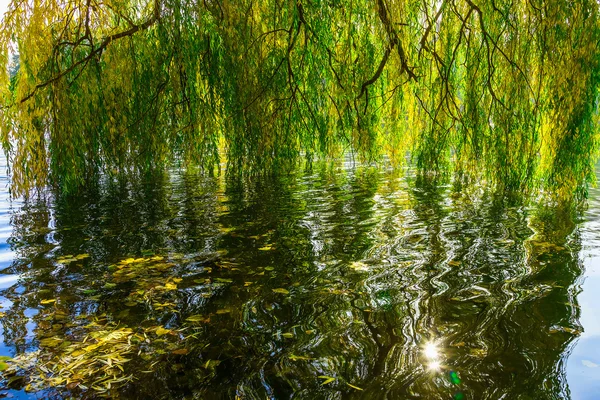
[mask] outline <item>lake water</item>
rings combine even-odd
[[[588,210],[573,213],[558,207],[503,202],[484,191],[462,191],[449,185],[431,185],[394,171],[349,165],[322,167],[285,177],[238,182],[175,171],[165,177],[137,183],[106,182],[75,197],[61,198],[45,192],[27,201],[9,201],[6,178],[0,179],[0,295],[2,335],[0,354],[21,360],[5,374],[1,394],[16,398],[111,398],[172,399],[600,399],[600,191],[591,190]]]

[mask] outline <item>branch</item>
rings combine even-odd
[[[357,97],[357,99],[361,98],[367,89],[369,85],[373,84],[380,76],[388,60],[390,54],[394,46],[393,42],[386,50],[382,59],[374,75],[369,79],[362,84],[360,93]]]
[[[102,53],[110,43],[116,40],[133,35],[139,31],[143,31],[147,29],[157,22],[160,18],[160,0],[155,0],[155,6],[153,14],[150,18],[143,23],[138,25],[134,25],[129,29],[106,37],[97,48],[93,49],[87,56],[73,64],[69,67],[52,78],[42,83],[36,85],[32,91],[18,102],[23,103],[33,97],[38,90],[47,86],[57,81],[74,70],[79,66],[83,64],[87,64],[91,59],[97,55],[101,55]]]
[[[401,72],[406,72],[410,79],[417,81],[417,77],[414,73],[412,68],[408,66],[407,56],[400,40],[398,34],[390,20],[387,12],[387,8],[385,4],[385,0],[378,0],[379,16],[381,21],[385,27],[390,41],[390,47],[396,46],[397,52],[399,56],[401,64]]]

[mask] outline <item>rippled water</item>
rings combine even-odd
[[[143,183],[107,182],[75,198],[57,198],[46,192],[29,201],[9,203],[6,190],[0,191],[0,298],[3,331],[0,355],[36,354],[33,365],[4,380],[4,393],[20,398],[83,397],[239,399],[593,399],[600,390],[600,314],[595,310],[600,298],[600,194],[593,190],[589,210],[578,214],[556,207],[503,202],[483,191],[470,194],[448,185],[432,185],[389,171],[347,165],[343,167],[320,167],[283,178],[240,183],[175,171],[167,177]],[[118,370],[111,365],[115,385],[108,388],[99,375],[94,390],[81,365],[56,387],[33,385],[36,367],[87,356],[72,347],[90,345],[86,352],[97,351],[98,332],[124,332],[128,339],[119,343],[127,359]]]

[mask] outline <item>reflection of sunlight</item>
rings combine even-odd
[[[439,361],[433,361],[428,364],[428,369],[434,371],[438,371],[441,369],[441,365]]]
[[[438,351],[437,346],[434,342],[430,342],[425,345],[424,350],[424,355],[429,359],[433,359],[431,360],[437,359],[439,355]]]
[[[428,365],[428,369],[432,371],[437,371],[441,369],[441,364],[439,358],[440,355],[437,344],[434,342],[429,342],[424,345],[423,352],[424,356],[429,360]]]

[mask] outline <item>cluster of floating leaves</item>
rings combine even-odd
[[[125,326],[107,314],[78,316],[75,321],[69,321],[69,315],[59,299],[45,299],[39,303],[50,307],[48,313],[38,325],[39,350],[20,354],[13,358],[3,357],[0,367],[9,384],[20,381],[28,391],[42,390],[51,387],[73,391],[86,391],[92,389],[97,395],[109,397],[119,388],[135,379],[135,373],[140,367],[128,368],[128,364],[135,358],[143,360],[148,374],[159,361],[162,355],[167,353],[182,356],[189,352],[184,343],[187,338],[184,333],[185,329],[176,330],[151,322],[133,328]],[[177,289],[177,283],[182,279],[163,276],[176,265],[161,257],[155,257],[125,259],[109,267],[109,276],[102,289],[115,289],[120,283],[135,282],[134,288],[124,302],[129,307],[144,303],[155,309],[174,308],[175,304],[161,300],[163,294]],[[77,256],[65,256],[57,259],[57,263],[64,264],[90,257],[86,254]],[[86,290],[91,294],[96,291]]]
[[[211,313],[179,316],[180,326],[166,326],[158,321],[166,314],[179,315],[176,292],[191,285],[202,288],[201,297],[211,298],[214,289],[235,284],[234,279],[223,277],[197,276],[182,278],[178,267],[192,261],[193,256],[172,253],[165,256],[153,255],[136,258],[128,257],[104,267],[104,279],[95,282],[90,286],[79,290],[84,296],[84,301],[100,301],[107,295],[111,297],[117,296],[124,309],[114,314],[101,313],[81,314],[73,320],[66,299],[50,297],[39,301],[42,313],[37,322],[36,335],[39,341],[38,350],[17,354],[14,358],[4,357],[0,360],[0,369],[9,385],[23,387],[28,391],[37,391],[55,387],[58,391],[67,390],[73,393],[93,392],[96,396],[113,397],[124,386],[137,380],[141,374],[154,372],[163,366],[167,356],[181,357],[186,356],[202,344],[195,340],[205,325],[211,322],[211,316],[233,313],[231,308],[220,308]],[[56,264],[65,266],[88,259],[91,255],[87,254],[65,255],[55,259]],[[230,274],[241,271],[240,264],[222,259],[214,263],[214,267]],[[135,310],[145,319],[137,325],[128,325],[120,320],[130,315],[129,310]],[[201,365],[210,377],[220,360],[206,359]],[[265,272],[274,273],[274,267],[266,266],[250,272],[245,276],[264,276]],[[262,286],[252,281],[244,281],[242,286],[248,290],[261,290]],[[289,296],[291,291],[282,287],[267,290],[277,295]],[[201,268],[202,274],[211,274],[214,268],[205,265]],[[291,332],[278,332],[281,336],[288,339],[294,336]],[[264,245],[259,251],[273,250],[272,246]]]
[[[64,387],[70,390],[78,389],[85,390],[92,388],[100,394],[105,393],[126,383],[133,379],[132,375],[125,372],[124,365],[131,360],[128,356],[136,351],[139,344],[145,340],[145,336],[135,332],[131,329],[98,318],[83,328],[88,332],[83,338],[74,338],[67,340],[60,336],[48,337],[40,341],[40,349],[34,352],[21,354],[13,359],[7,361],[8,367],[5,373],[11,381],[24,378],[28,380],[26,390],[40,390],[49,387]]]
[[[105,267],[104,279],[95,283],[95,287],[81,290],[86,300],[101,301],[100,293],[117,295],[125,309],[115,315],[100,313],[91,315],[81,314],[72,322],[64,298],[48,298],[41,301],[43,316],[37,325],[36,335],[39,340],[39,349],[0,360],[0,367],[8,383],[23,387],[30,392],[52,388],[79,393],[91,391],[97,396],[112,397],[124,386],[137,380],[141,374],[156,372],[167,356],[184,357],[201,345],[196,339],[212,316],[233,313],[231,308],[219,308],[210,313],[179,316],[180,325],[175,327],[162,325],[158,320],[167,313],[179,315],[178,302],[174,296],[177,291],[190,285],[203,287],[201,297],[211,297],[215,288],[242,283],[226,277],[195,276],[182,278],[178,267],[192,260],[180,254],[170,254],[166,256],[153,255],[137,258],[126,258]],[[150,313],[143,313],[145,320],[136,326],[129,326],[118,319],[128,315],[131,308],[139,311],[140,307]],[[220,259],[213,266],[229,274],[241,271],[242,266],[237,263]],[[67,265],[90,258],[88,254],[62,256],[56,259],[56,264]],[[247,272],[246,277],[276,273],[274,267],[266,266]],[[265,289],[275,295],[289,297],[292,286]],[[209,376],[221,361],[208,359],[201,365]],[[253,291],[264,290],[258,282],[243,280],[243,288]],[[274,335],[288,340],[295,337],[293,326],[290,332],[276,331]],[[357,271],[368,270],[368,265],[355,261],[349,267]],[[325,386],[338,379],[324,375],[319,377]],[[211,274],[214,268],[204,265],[201,270],[205,274]],[[324,293],[343,294],[347,291],[323,289]],[[262,252],[273,249],[267,245],[257,249]],[[290,359],[309,359],[304,357],[291,355]],[[363,390],[347,382],[348,386],[356,390]],[[309,329],[305,333],[311,336],[316,331]],[[257,307],[252,307],[252,313],[257,314]]]
[[[134,306],[141,303],[147,303],[157,309],[161,309],[167,307],[175,307],[174,303],[160,301],[161,295],[167,292],[177,290],[177,284],[183,280],[180,278],[169,276],[165,278],[165,274],[172,270],[175,264],[166,260],[161,256],[155,256],[147,258],[128,258],[109,268],[114,271],[112,274],[112,282],[108,282],[103,286],[106,288],[115,288],[119,283],[134,282],[134,288],[126,299],[125,305],[130,306]],[[174,258],[182,258],[177,256]]]

